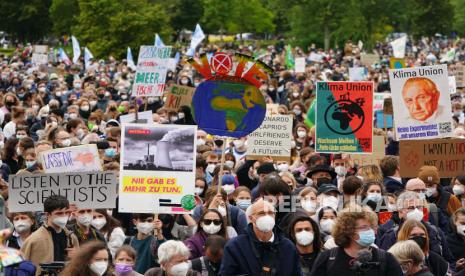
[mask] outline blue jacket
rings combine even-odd
[[[390,177],[384,177],[383,182],[387,192],[390,193],[396,193],[396,192],[405,190],[405,186],[403,183],[396,180]]]
[[[226,245],[224,249],[224,254],[222,260],[222,264],[219,275],[226,276],[231,275],[260,275],[262,271],[262,266],[252,247],[252,243],[260,257],[264,255],[265,250],[278,250],[278,256],[274,263],[277,265],[275,275],[300,276],[302,272],[301,271],[299,255],[293,243],[285,237],[279,228],[274,227],[274,241],[270,243],[261,242],[257,239],[253,230],[252,224],[248,224],[246,233],[238,236],[230,240]]]

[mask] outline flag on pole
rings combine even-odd
[[[390,43],[392,47],[393,51],[393,54],[395,58],[404,58],[405,56],[405,48],[407,40],[407,36],[405,35],[395,40]]]
[[[78,41],[74,36],[70,37],[72,38],[73,54],[73,63],[77,63],[78,60],[81,54],[80,46]]]
[[[285,62],[287,69],[293,69],[295,66],[295,61],[294,57],[292,53],[292,50],[290,45],[287,45],[285,48]]]
[[[127,63],[128,67],[132,69],[134,71],[136,70],[136,66],[133,59],[132,52],[130,47],[128,47],[127,50]]]
[[[162,40],[158,34],[158,32],[155,36],[155,40],[154,45],[157,47],[165,47],[165,45]]]
[[[59,50],[59,59],[67,65],[68,65],[68,66],[72,64],[71,60],[70,60],[65,51],[61,48]]]
[[[196,47],[198,46],[205,37],[205,35],[199,24],[197,24],[191,40],[190,46],[186,54],[188,56],[194,56]]]
[[[89,49],[86,46],[84,49],[84,58],[86,70],[90,65],[90,60],[93,59],[93,56]]]

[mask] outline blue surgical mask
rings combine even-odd
[[[243,210],[245,211],[251,204],[251,200],[249,199],[240,199],[242,200],[237,200],[236,203],[237,207],[238,207]]]
[[[105,156],[108,157],[112,158],[116,156],[116,150],[113,148],[109,148],[105,149]]]
[[[369,229],[367,230],[361,231],[358,233],[359,237],[358,241],[357,239],[356,241],[359,245],[363,247],[367,247],[372,244],[375,240],[375,234],[373,229]]]

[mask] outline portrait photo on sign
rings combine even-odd
[[[191,172],[194,167],[194,149],[195,129],[180,126],[170,125],[164,125],[162,126],[125,126],[124,130],[123,165],[124,170],[166,171],[176,171]]]

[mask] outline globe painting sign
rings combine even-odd
[[[233,67],[233,60],[231,56],[225,53],[219,52],[212,56],[210,64],[205,54],[200,57],[201,64],[197,63],[192,57],[189,61],[192,65],[206,80],[199,85],[196,90],[192,100],[192,106],[194,119],[200,128],[210,134],[215,135],[239,138],[247,135],[252,132],[260,126],[264,119],[266,111],[266,103],[261,93],[258,88],[261,86],[261,80],[266,80],[271,69],[260,61],[256,61],[248,56],[237,54],[233,57],[238,60],[234,75],[228,75]],[[246,72],[244,72],[249,62],[253,63]]]
[[[316,115],[316,151],[324,153],[372,153],[373,113],[373,82],[317,82]]]

